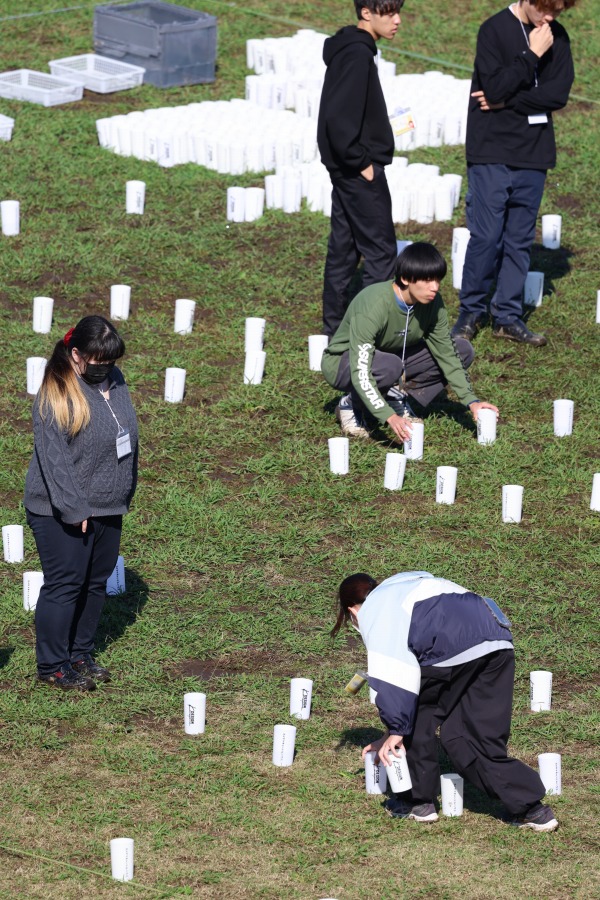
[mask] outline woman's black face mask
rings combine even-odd
[[[103,382],[112,370],[114,368],[115,362],[96,364],[87,364],[85,371],[81,376],[85,382],[91,385],[99,384]]]

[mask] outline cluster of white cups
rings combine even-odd
[[[254,221],[261,217],[264,211],[265,197],[265,189],[258,187],[243,188],[238,186],[227,188],[227,220],[235,222],[247,222]]]
[[[20,205],[19,201],[13,200],[4,200],[0,202],[0,214],[2,234],[6,236],[17,236],[20,232]]]
[[[273,739],[272,760],[273,764],[279,767],[287,767],[292,765],[294,758],[296,734],[297,730],[296,726],[285,724],[278,724],[274,726]],[[306,678],[293,678],[290,682],[290,716],[302,720],[309,720],[311,711],[313,682]]]

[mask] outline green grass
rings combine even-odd
[[[597,103],[575,101],[556,117],[560,162],[549,176],[541,212],[563,213],[563,247],[553,254],[536,243],[531,267],[544,270],[549,291],[530,322],[549,336],[549,347],[537,351],[478,337],[472,376],[479,395],[499,405],[501,417],[496,445],[481,448],[455,403],[442,401],[426,418],[424,461],[408,464],[404,488],[398,495],[383,491],[383,467],[390,434],[351,447],[351,475],[337,479],[327,471],[327,438],[335,433],[335,395],[307,365],[306,335],[320,330],[320,292],[329,221],[305,210],[293,217],[270,211],[256,224],[226,226],[225,190],[239,180],[190,166],[167,169],[110,154],[96,145],[95,119],[131,110],[243,95],[246,38],[293,33],[289,21],[330,31],[351,20],[352,6],[250,3],[240,6],[190,0],[219,18],[219,69],[216,84],[162,91],[149,86],[54,109],[0,101],[0,112],[17,118],[12,142],[0,145],[3,196],[21,199],[22,234],[0,240],[0,328],[3,362],[0,378],[0,515],[2,524],[25,521],[21,497],[32,446],[29,399],[25,393],[25,357],[49,354],[55,341],[85,313],[108,313],[111,283],[132,284],[132,317],[120,327],[129,348],[123,366],[141,422],[140,487],[122,537],[129,593],[108,600],[99,635],[99,659],[116,673],[113,682],[89,696],[61,696],[35,684],[33,617],[22,610],[21,574],[40,565],[28,529],[24,565],[0,564],[0,853],[4,858],[0,897],[57,898],[67,895],[227,898],[398,898],[588,898],[598,896],[594,751],[598,732],[597,656],[598,547],[600,516],[588,510],[593,475],[598,469],[599,361],[595,303],[600,286],[596,199],[600,160]],[[468,789],[465,816],[426,828],[390,820],[364,789],[359,749],[381,731],[378,718],[363,693],[351,700],[342,689],[366,655],[353,636],[329,640],[336,586],[345,575],[363,569],[381,579],[404,568],[427,569],[496,598],[513,621],[517,657],[512,751],[535,766],[538,752],[562,752],[564,794],[553,802],[562,826],[552,837],[515,833],[498,820],[499,806]],[[478,24],[498,6],[479,0],[459,12],[436,0],[427,5],[406,4],[398,44],[383,51],[407,72],[433,67],[405,52],[470,67]],[[48,60],[91,50],[93,4],[81,10],[3,21],[3,68],[45,68]],[[589,0],[564,15],[577,65],[576,96],[598,101],[598,0]],[[271,766],[272,725],[288,721],[288,679],[300,675],[314,678],[313,717],[298,725],[296,761],[289,770]],[[248,314],[266,317],[267,373],[261,387],[243,386],[243,322]],[[125,834],[136,839],[136,881],[119,886],[110,880],[108,840]],[[207,692],[207,733],[195,740],[182,734],[182,693],[198,689]],[[556,679],[552,712],[528,713],[528,671],[548,667]],[[525,485],[523,523],[512,526],[500,522],[501,486],[511,481]],[[452,225],[465,223],[462,204],[452,224],[405,227],[399,237],[432,240],[449,256]],[[457,503],[447,508],[435,504],[435,469],[440,463],[459,467]],[[552,400],[561,395],[575,400],[575,429],[570,439],[552,436]],[[55,320],[50,336],[31,332],[31,301],[37,293],[55,297]],[[171,407],[162,401],[164,370],[170,364],[188,369],[185,403]],[[147,182],[147,211],[141,219],[124,214],[124,182],[138,177]],[[464,173],[463,147],[417,150],[413,158]],[[195,332],[182,338],[171,331],[176,297],[197,300]],[[53,8],[52,0],[5,0],[2,17]],[[458,300],[448,279],[442,290],[452,317]]]

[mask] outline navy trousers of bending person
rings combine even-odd
[[[543,798],[545,789],[538,773],[522,762],[507,755],[507,744],[510,732],[515,664],[513,650],[501,650],[455,667],[432,666],[422,668],[418,707],[413,734],[404,738],[412,784],[413,803],[431,803],[440,791],[440,773],[436,730],[439,725],[441,744],[456,771],[465,779],[490,796],[501,800],[511,816],[518,816]]]
[[[383,166],[373,164],[374,177],[371,183],[361,176],[337,179],[333,182],[332,197],[331,229],[325,266],[323,298],[323,332],[330,336],[334,334],[341,322],[349,302],[349,287],[361,256],[365,257],[362,287],[394,279],[397,256],[396,236],[392,218],[391,198]]]
[[[405,382],[403,386],[411,398],[415,399],[422,407],[427,407],[447,384],[442,372],[423,340],[406,349],[404,368],[401,355],[375,350],[373,356],[371,371],[379,390],[384,394],[394,385],[400,383],[404,372]],[[352,386],[349,361],[349,352],[345,351],[341,358],[334,387],[339,390],[351,391],[354,409],[364,409],[364,405]],[[464,338],[454,338],[453,341],[464,368],[467,369],[473,361],[475,354],[472,344]]]
[[[89,519],[86,533],[82,533],[81,526],[68,525],[51,516],[41,516],[27,512],[27,521],[32,530],[41,562],[44,578],[35,612],[37,665],[40,676],[52,674],[65,664],[74,662],[93,651],[95,635],[106,596],[106,582],[117,562],[122,528],[122,516],[108,516]]]

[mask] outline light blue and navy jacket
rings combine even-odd
[[[420,688],[422,667],[458,665],[503,649],[513,649],[509,622],[494,601],[480,596],[446,579],[438,578],[426,572],[405,572],[387,579],[369,594],[358,612],[359,629],[368,653],[368,683],[377,693],[376,701],[382,720],[392,734],[404,735],[412,733]]]

